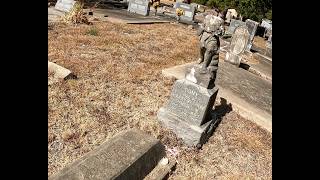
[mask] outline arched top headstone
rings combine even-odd
[[[250,34],[249,33],[248,28],[244,25],[245,26],[240,26],[236,28],[234,34],[232,35],[232,39],[230,45],[230,52],[237,55],[241,53],[246,49],[249,39]]]

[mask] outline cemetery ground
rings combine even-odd
[[[77,75],[77,79],[71,79],[54,83],[48,86],[48,176],[52,175],[121,131],[130,128],[135,127],[159,139],[167,148],[167,155],[176,158],[178,162],[177,167],[169,179],[271,179],[272,170],[272,138],[270,133],[262,129],[255,124],[241,117],[233,111],[230,111],[228,105],[219,106],[219,101],[217,104],[222,120],[213,135],[201,150],[190,150],[171,132],[160,125],[156,115],[158,111],[169,99],[174,80],[161,76],[161,70],[169,67],[194,61],[198,56],[198,40],[194,28],[192,31],[182,24],[146,24],[142,25],[128,24],[116,24],[108,22],[96,22],[92,25],[69,25],[57,24],[48,31],[48,55],[49,61],[54,62],[70,70]]]

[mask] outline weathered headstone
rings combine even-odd
[[[226,32],[226,34],[233,34],[236,28],[240,26],[245,25],[245,22],[239,20],[233,19],[232,18],[229,26]]]
[[[76,1],[72,0],[58,0],[55,6],[55,9],[65,12],[69,12],[73,7]]]
[[[131,12],[146,16],[149,15],[150,8],[150,4],[148,0],[130,0],[129,3],[128,7],[128,11]]]
[[[237,27],[232,37],[229,50],[226,54],[226,56],[225,61],[226,61],[237,66],[239,66],[241,61],[241,55],[245,50],[247,47],[247,46],[250,36],[248,29],[245,25],[243,26],[241,26]]]
[[[262,19],[261,26],[267,29],[270,29],[272,26],[272,21],[267,19]]]
[[[50,177],[49,180],[64,180],[68,179],[77,180],[91,180],[120,179],[129,179],[140,180],[147,176],[165,155],[165,149],[159,140],[136,129],[132,129],[119,134],[101,145],[96,149],[90,152],[70,165],[66,167],[56,174]]]
[[[245,23],[248,28],[249,33],[250,35],[249,40],[247,45],[247,49],[249,52],[252,46],[253,40],[256,33],[257,28],[259,24],[259,23],[249,19],[247,19]]]
[[[175,10],[180,9],[184,12],[183,13],[179,18],[180,21],[189,22],[193,22],[195,13],[196,7],[195,5],[192,5],[180,2],[176,2],[174,6]]]
[[[196,146],[205,143],[209,136],[212,131],[213,126],[216,120],[212,115],[212,110],[218,90],[218,88],[208,89],[194,83],[186,79],[178,80],[174,84],[170,99],[168,103],[165,107],[160,108],[158,114],[158,118],[167,128],[171,129],[176,133],[178,137],[182,138],[188,146]]]

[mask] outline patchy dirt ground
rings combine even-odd
[[[253,43],[258,47],[264,50],[266,49],[266,42],[265,38],[257,36],[255,36],[253,40]]]
[[[88,26],[84,25],[72,26],[59,25],[52,28],[48,33],[48,54],[49,60],[69,69],[77,75],[78,79],[63,81],[49,85],[48,89],[48,176],[53,174],[121,131],[132,127],[136,127],[160,139],[169,149],[176,149],[179,154],[174,154],[179,163],[175,172],[170,178],[175,179],[216,179],[237,179],[241,178],[258,179],[271,179],[271,135],[250,122],[240,117],[232,111],[223,116],[221,123],[213,136],[200,152],[196,153],[182,145],[181,141],[171,132],[160,126],[156,117],[157,110],[168,101],[174,80],[161,77],[161,70],[168,67],[193,61],[197,58],[198,52],[197,48],[198,43],[195,31],[179,24],[165,24],[137,25],[115,24],[104,22]]]

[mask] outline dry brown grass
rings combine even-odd
[[[58,82],[48,87],[48,176],[56,172],[121,131],[132,127],[136,127],[160,139],[169,148],[177,148],[180,152],[177,157],[179,164],[176,172],[171,178],[186,177],[201,177],[199,173],[206,177],[213,175],[217,177],[260,177],[264,179],[271,179],[271,145],[266,145],[270,141],[270,134],[264,133],[254,125],[242,119],[233,113],[229,113],[222,122],[214,136],[204,148],[201,153],[195,154],[188,150],[174,134],[161,126],[158,122],[156,116],[157,111],[169,98],[174,80],[161,77],[161,69],[168,67],[193,61],[197,58],[198,52],[197,47],[198,43],[197,38],[194,34],[196,30],[189,30],[185,27],[177,24],[130,25],[105,23],[93,24],[99,32],[97,36],[91,36],[86,33],[91,27],[86,25],[74,26],[57,25],[48,33],[49,59],[77,74],[78,79]]]
[[[204,145],[203,149],[198,153],[194,153],[190,151],[183,152],[179,158],[180,162],[176,171],[172,178],[173,179],[185,179],[191,177],[194,179],[271,179],[272,173],[271,167],[272,157],[272,152],[271,135],[267,132],[261,129],[251,122],[242,118],[233,111],[224,117],[214,134],[210,139],[208,143]]]
[[[253,43],[258,47],[262,49],[266,49],[266,41],[263,37],[255,36],[253,40]]]

